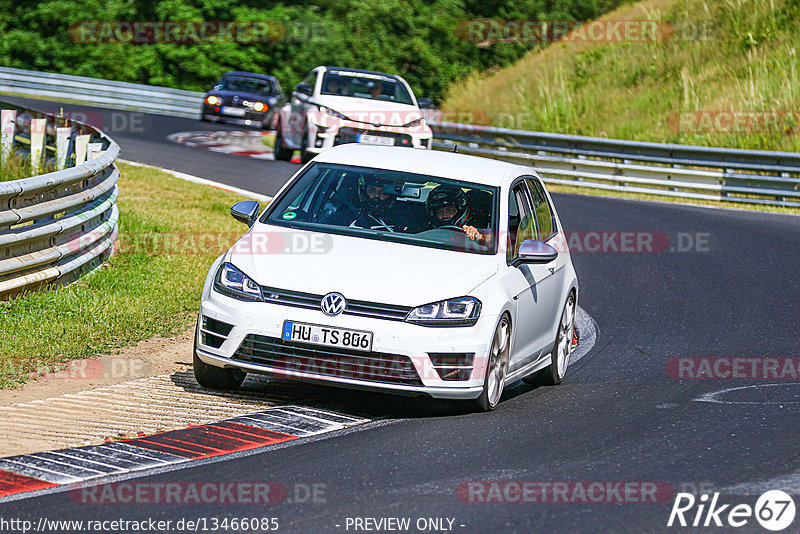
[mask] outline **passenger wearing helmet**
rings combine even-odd
[[[443,184],[433,189],[429,194],[426,200],[426,209],[432,228],[452,227],[460,229],[472,240],[478,244],[486,246],[490,245],[490,234],[483,233],[470,223],[469,219],[470,215],[466,195],[460,187]]]
[[[394,209],[397,197],[402,189],[402,184],[397,183],[389,178],[370,174],[362,174],[358,177],[357,190],[357,199],[340,198],[341,204],[326,223],[332,224],[392,232],[397,231],[406,231],[405,227],[398,224],[398,218]]]

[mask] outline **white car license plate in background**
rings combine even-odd
[[[288,341],[294,341],[334,347],[339,347],[367,351],[371,351],[373,336],[372,332],[352,330],[326,326],[290,321],[285,321],[283,326],[282,339]]]
[[[394,138],[390,137],[373,135],[365,134],[359,134],[357,137],[357,142],[360,143],[377,145],[388,146],[394,146]]]
[[[221,107],[221,111],[223,114],[239,116],[244,116],[247,111],[243,108],[237,108],[226,106]]]

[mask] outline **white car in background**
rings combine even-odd
[[[249,371],[337,385],[438,398],[474,400],[480,410],[491,410],[498,404],[505,385],[520,379],[558,385],[566,372],[574,342],[578,283],[562,227],[551,199],[535,171],[528,167],[455,153],[357,145],[333,147],[302,168],[259,215],[260,205],[253,200],[234,204],[231,215],[251,226],[248,232],[212,265],[204,286],[195,342],[194,373],[200,385],[213,388],[238,388]]]
[[[295,87],[290,100],[280,111],[276,126],[275,157],[280,160],[290,160],[294,150],[300,150],[303,163],[325,150],[340,144],[357,143],[431,149],[432,131],[425,122],[420,106],[430,109],[434,105],[427,99],[417,100],[408,84],[399,76],[369,71],[321,66],[314,69]]]

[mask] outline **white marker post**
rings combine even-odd
[[[92,160],[100,156],[103,151],[102,147],[102,143],[89,143],[87,147],[87,160],[91,161]]]
[[[83,164],[87,159],[87,147],[91,136],[87,134],[77,135],[75,138],[75,165],[77,166]]]
[[[58,171],[66,168],[66,162],[68,154],[69,143],[69,139],[71,132],[71,127],[58,127],[56,130],[56,167]]]
[[[43,164],[44,143],[46,126],[47,119],[31,119],[30,124],[30,152],[31,170],[34,175],[40,174]]]
[[[16,122],[17,110],[2,110],[0,113],[0,161],[4,162],[13,154],[15,127]]]

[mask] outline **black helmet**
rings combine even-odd
[[[378,216],[383,216],[393,205],[401,189],[397,182],[389,178],[377,176],[373,174],[363,174],[359,177],[358,192],[359,199],[369,215]],[[381,189],[381,194],[372,199],[367,193],[367,186],[377,187]],[[384,195],[389,195],[385,200],[380,198]]]
[[[442,184],[436,187],[429,194],[426,200],[426,209],[429,217],[433,225],[438,226],[450,225],[461,226],[466,222],[468,215],[467,203],[466,196],[460,187]],[[456,208],[456,212],[454,216],[441,219],[436,218],[436,210],[446,206],[452,206]]]

